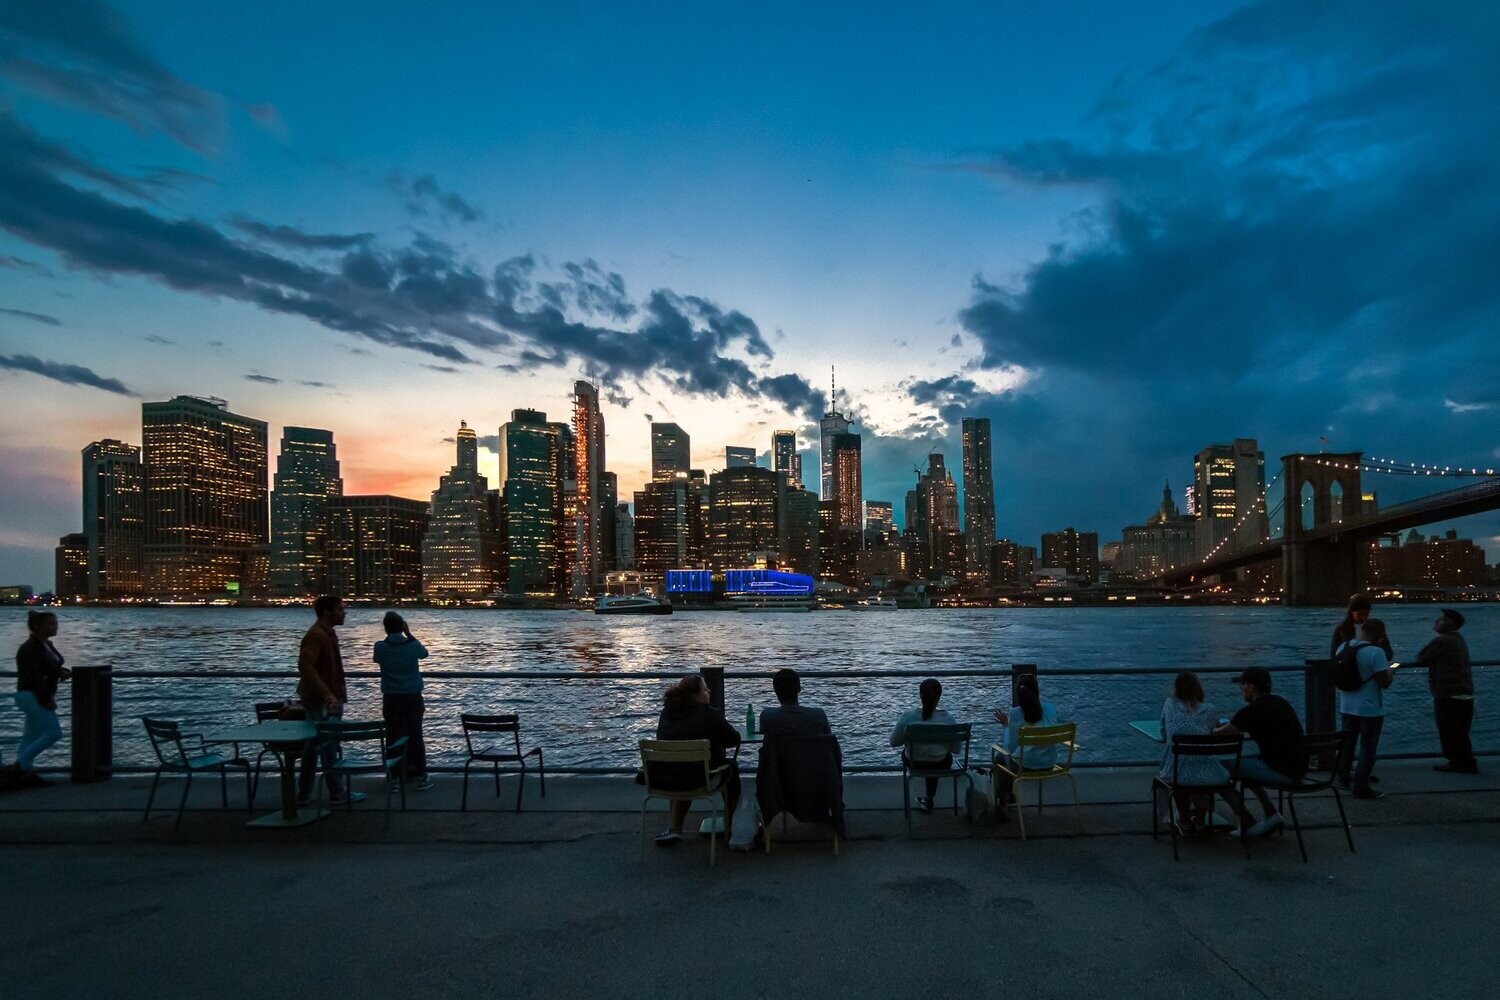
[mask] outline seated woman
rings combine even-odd
[[[959,749],[958,745],[907,743],[906,732],[908,726],[915,723],[926,723],[952,725],[957,722],[950,714],[937,708],[942,692],[941,682],[934,678],[928,678],[919,685],[920,707],[909,709],[900,716],[890,737],[891,747],[904,747],[903,758],[911,763],[935,767],[947,767],[951,765],[953,752]],[[927,794],[916,799],[918,807],[924,812],[931,813],[939,778],[929,776],[925,781]]]
[[[690,674],[669,688],[664,694],[664,706],[659,719],[657,738],[663,740],[706,740],[710,741],[711,769],[727,764],[728,770],[724,777],[725,813],[725,840],[732,836],[732,821],[741,792],[740,778],[736,761],[727,759],[726,749],[740,745],[740,733],[725,720],[722,714],[711,707],[709,689],[700,674]],[[687,791],[701,787],[703,782],[702,767],[692,764],[663,764],[652,767],[652,785],[665,790]],[[657,845],[670,846],[680,842],[684,823],[691,805],[689,801],[672,801],[670,826],[656,838]]]
[[[1004,727],[1001,743],[1002,752],[1010,759],[1012,769],[1019,764],[1021,731],[1025,728],[1057,725],[1059,721],[1055,704],[1041,701],[1036,675],[1023,673],[1016,679],[1014,692],[1016,705],[1011,713],[997,708],[993,714],[996,721]],[[1049,770],[1056,764],[1056,745],[1028,748],[1025,764],[1026,771]],[[992,770],[996,806],[1000,809],[1011,801],[1012,783],[1011,777],[996,768]]]
[[[1204,701],[1205,695],[1200,681],[1192,671],[1182,671],[1175,677],[1171,694],[1164,703],[1161,714],[1162,734],[1166,747],[1158,777],[1164,781],[1173,782],[1174,761],[1176,757],[1171,748],[1172,737],[1179,735],[1210,735],[1217,727],[1217,712]],[[1218,759],[1210,757],[1185,757],[1177,764],[1174,797],[1180,818],[1178,831],[1185,835],[1201,835],[1209,832],[1212,815],[1213,795],[1184,790],[1182,786],[1223,784],[1229,781],[1228,772]],[[1239,794],[1231,789],[1219,793],[1238,814],[1245,814],[1245,807]],[[1247,816],[1247,823],[1254,821]]]

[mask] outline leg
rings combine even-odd
[[[412,711],[408,719],[408,733],[409,737],[406,761],[409,773],[419,779],[427,777],[427,765],[425,745],[423,734],[423,721],[425,714],[425,702],[419,693],[413,696]]]
[[[1358,765],[1353,775],[1353,787],[1356,792],[1363,790],[1367,792],[1371,790],[1369,779],[1376,761],[1378,750],[1378,744],[1384,720],[1383,715],[1360,718],[1359,745],[1360,753]]]
[[[1343,740],[1336,765],[1336,779],[1339,784],[1346,786],[1350,785],[1358,732],[1357,717],[1345,715],[1341,718],[1343,722]]]
[[[62,733],[56,712],[42,707],[32,692],[26,691],[15,694],[15,702],[24,715],[23,735],[17,752],[16,766],[23,771],[33,771],[36,757],[61,739]]]
[[[940,778],[926,777],[924,780],[926,796],[930,802],[935,800],[936,793]]]
[[[671,804],[670,812],[669,829],[680,835],[683,830],[685,821],[690,809],[691,803],[685,800],[674,800]]]
[[[403,696],[398,694],[382,693],[382,715],[387,731],[387,739],[392,743],[403,737],[408,737],[408,755],[411,742],[406,709]],[[404,762],[394,779],[404,781],[408,776],[408,764]]]
[[[1473,753],[1470,735],[1475,708],[1474,699],[1450,699],[1453,703],[1455,748],[1460,755],[1459,765],[1467,770],[1477,770],[1477,761]]]
[[[736,761],[729,761],[730,768],[726,776],[724,784],[724,799],[725,811],[724,830],[726,845],[730,840],[734,815],[741,796],[741,783]]]
[[[1459,755],[1454,742],[1454,720],[1451,708],[1454,699],[1438,696],[1434,696],[1434,717],[1439,739],[1441,753],[1449,765],[1455,767],[1459,765]]]

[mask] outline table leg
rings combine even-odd
[[[281,780],[282,818],[289,823],[295,823],[298,818],[298,812],[294,768],[297,762],[290,747],[277,750],[278,755],[282,757]]]
[[[311,806],[299,807],[297,801],[295,770],[302,754],[303,744],[272,747],[282,762],[281,785],[281,810],[250,821],[247,825],[253,827],[280,828],[296,827],[311,824],[328,815],[328,811]]]

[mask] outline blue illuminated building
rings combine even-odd
[[[728,569],[722,575],[724,595],[749,594],[771,596],[810,597],[814,592],[815,580],[809,575],[769,569]],[[681,569],[666,571],[665,585],[667,594],[692,595],[707,595],[715,592],[713,573],[707,569]]]

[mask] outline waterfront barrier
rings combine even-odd
[[[114,765],[114,684],[168,680],[211,681],[240,680],[295,682],[296,670],[114,669],[111,664],[73,667],[71,710],[71,779],[78,784],[106,780],[116,772],[149,772],[152,768],[142,765]],[[1008,667],[937,670],[891,669],[835,669],[802,672],[805,686],[823,680],[852,680],[935,677],[943,681],[967,679],[1013,679],[1022,672],[1055,677],[1122,677],[1171,676],[1186,668],[1202,675],[1236,674],[1254,665],[1217,666],[1057,667],[1014,663]],[[423,670],[427,680],[459,680],[489,684],[525,681],[641,682],[678,680],[682,671],[530,670],[483,671],[467,670]],[[1298,665],[1259,665],[1273,674],[1301,676],[1304,693],[1303,716],[1311,732],[1337,729],[1331,659],[1312,659]],[[755,683],[759,692],[766,692],[775,670],[731,670],[721,667],[703,667],[699,671],[709,686],[714,707],[724,710],[728,685]],[[1112,758],[1074,762],[1079,768],[1157,766],[1159,758]],[[553,772],[583,774],[630,774],[634,767],[552,766]],[[895,773],[900,767],[892,765],[846,765],[846,772]],[[1434,752],[1381,753],[1383,759],[1438,758]],[[379,670],[346,670],[348,680],[379,680]],[[1476,660],[1471,664],[1477,669],[1500,667],[1500,660]],[[459,771],[457,766],[432,766],[436,772]],[[1477,756],[1500,755],[1500,750],[1479,749]],[[15,671],[5,671],[0,677],[13,678]]]

